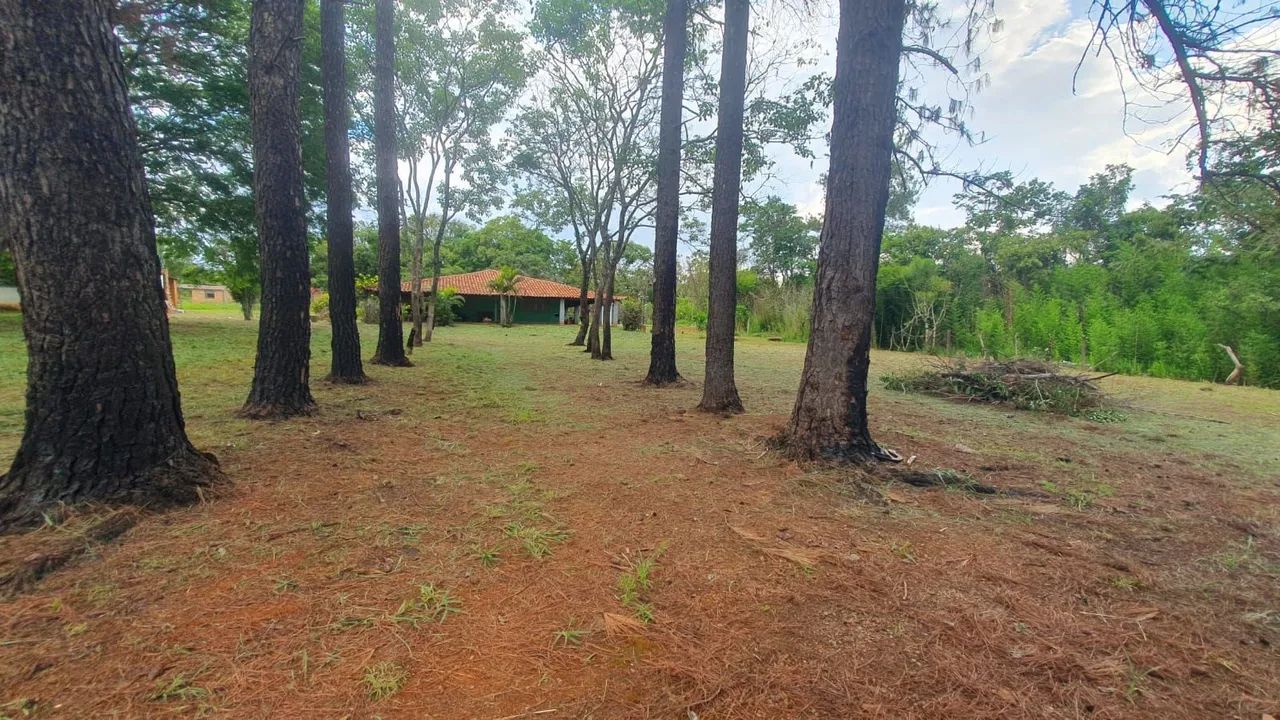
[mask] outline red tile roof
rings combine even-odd
[[[462,296],[495,296],[499,294],[490,288],[490,282],[499,275],[498,269],[488,269],[469,273],[439,276],[439,287],[443,289],[451,288]],[[577,300],[580,292],[579,288],[555,281],[524,276],[519,276],[517,283],[517,295],[521,297],[546,298],[559,298]],[[424,292],[429,292],[431,278],[423,278]],[[403,282],[402,292],[411,292],[411,282]],[[595,292],[589,292],[588,297],[594,300]]]

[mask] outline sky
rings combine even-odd
[[[985,139],[975,148],[949,138],[941,143],[949,166],[960,170],[1011,171],[1020,182],[1039,177],[1070,193],[1109,163],[1127,163],[1135,169],[1132,206],[1147,202],[1161,206],[1163,195],[1192,189],[1185,148],[1170,148],[1173,136],[1184,126],[1173,111],[1162,111],[1170,122],[1153,125],[1127,117],[1124,93],[1127,89],[1131,100],[1154,100],[1127,82],[1124,88],[1109,57],[1087,57],[1073,86],[1073,76],[1092,32],[1087,3],[1064,0],[996,0],[996,12],[1003,26],[980,51],[987,86],[971,97],[971,115],[966,122]],[[818,181],[826,163],[823,157],[813,164],[782,149],[773,150],[775,178],[767,189],[796,204],[804,215],[821,215],[822,191]],[[961,189],[958,181],[935,178],[923,192],[914,210],[916,223],[952,228],[964,221],[963,213],[953,206],[952,196]],[[819,60],[821,69],[833,68],[835,17],[820,17],[806,30],[821,41],[826,55]]]

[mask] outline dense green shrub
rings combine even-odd
[[[644,328],[644,308],[643,304],[636,300],[628,299],[623,301],[621,308],[620,321],[623,329],[629,331],[635,331]]]
[[[326,291],[313,295],[310,308],[310,313],[313,318],[320,319],[327,319],[329,316],[329,295]]]

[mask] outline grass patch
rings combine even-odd
[[[460,613],[462,602],[446,589],[428,583],[419,586],[417,597],[402,602],[396,612],[391,618],[394,622],[411,624],[415,629],[424,623],[443,623],[450,615]]]
[[[653,607],[648,595],[652,587],[652,576],[657,567],[658,560],[665,551],[665,547],[661,545],[649,554],[638,554],[635,558],[623,558],[624,568],[618,579],[619,600],[642,622],[649,623],[654,619]]]
[[[409,676],[408,671],[397,663],[385,661],[366,668],[363,675],[363,682],[370,698],[375,701],[382,700],[392,696],[402,689]]]
[[[543,528],[518,522],[507,523],[503,530],[504,534],[508,537],[518,541],[527,553],[534,559],[541,559],[551,554],[551,545],[566,541],[570,536],[570,532],[557,528]]]

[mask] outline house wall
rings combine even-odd
[[[181,288],[184,295],[182,299],[193,304],[218,303],[228,303],[233,301],[228,290],[221,287],[195,287],[191,288]],[[185,297],[186,293],[189,293],[189,297]]]
[[[515,307],[514,319],[517,324],[559,324],[560,298],[533,298],[517,297]],[[465,296],[462,305],[457,312],[460,322],[481,322],[487,319],[497,323],[498,317],[498,298],[493,296]]]

